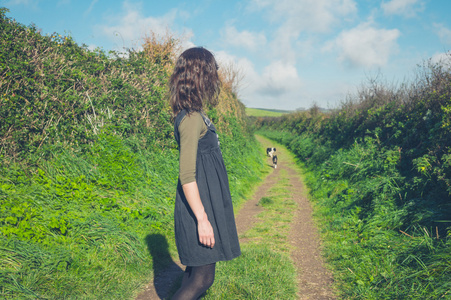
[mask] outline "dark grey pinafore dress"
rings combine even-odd
[[[209,220],[213,228],[215,240],[215,245],[212,249],[201,245],[198,238],[197,223],[195,218],[184,195],[180,181],[178,181],[174,213],[175,231],[175,239],[181,263],[187,266],[199,266],[232,259],[241,254],[237,233],[227,174],[219,144],[218,138],[215,127],[208,118],[201,114],[208,128],[207,132],[198,142],[198,147],[196,163],[196,178],[201,200]],[[183,110],[176,117],[174,127],[175,138],[180,147],[180,139],[178,127],[187,112]]]

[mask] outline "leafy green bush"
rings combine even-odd
[[[168,70],[165,64],[156,64],[147,56],[145,51],[139,52],[130,51],[125,59],[112,52],[108,55],[99,50],[89,51],[86,46],[79,47],[70,36],[62,36],[55,33],[49,36],[42,36],[34,26],[25,27],[6,17],[4,10],[0,14],[0,75],[0,115],[2,119],[0,133],[2,137],[0,154],[18,157],[34,152],[43,147],[57,143],[62,143],[74,147],[92,142],[95,135],[105,128],[123,136],[141,134],[149,145],[169,138],[172,131],[169,109],[165,102],[166,85],[168,78]]]

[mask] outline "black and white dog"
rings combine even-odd
[[[273,147],[271,148],[267,148],[266,153],[267,151],[267,156],[273,157],[275,154],[276,150],[277,149]]]
[[[276,169],[277,167],[277,155],[274,155],[272,158],[273,164],[273,168]]]

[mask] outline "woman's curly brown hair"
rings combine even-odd
[[[204,103],[211,103],[213,106],[217,104],[221,83],[217,72],[218,66],[212,53],[201,47],[195,47],[184,51],[177,60],[173,73],[170,79],[170,102],[174,115],[177,115],[183,108],[189,112],[202,110]]]

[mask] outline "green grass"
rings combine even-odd
[[[270,249],[263,245],[256,246],[251,244],[246,244],[242,246],[242,256],[229,262],[222,262],[217,264],[216,280],[213,286],[207,293],[205,299],[296,299],[295,272],[290,258],[285,254]]]
[[[246,114],[247,116],[262,117],[279,117],[290,112],[290,111],[279,110],[271,109],[248,108],[246,108],[246,109]]]
[[[0,190],[3,205],[1,211],[5,221],[0,228],[2,235],[0,239],[0,263],[2,271],[0,275],[0,294],[3,299],[35,298],[54,299],[98,299],[102,297],[109,299],[129,298],[141,284],[148,281],[153,269],[152,259],[144,238],[152,232],[161,232],[168,238],[170,251],[175,252],[172,240],[171,204],[177,173],[177,159],[174,152],[160,153],[133,152],[122,139],[106,136],[104,140],[100,138],[93,148],[106,147],[103,151],[93,152],[97,155],[75,153],[62,150],[55,152],[53,159],[41,162],[39,170],[14,168],[3,166]],[[165,173],[157,173],[159,159],[163,162]]]

